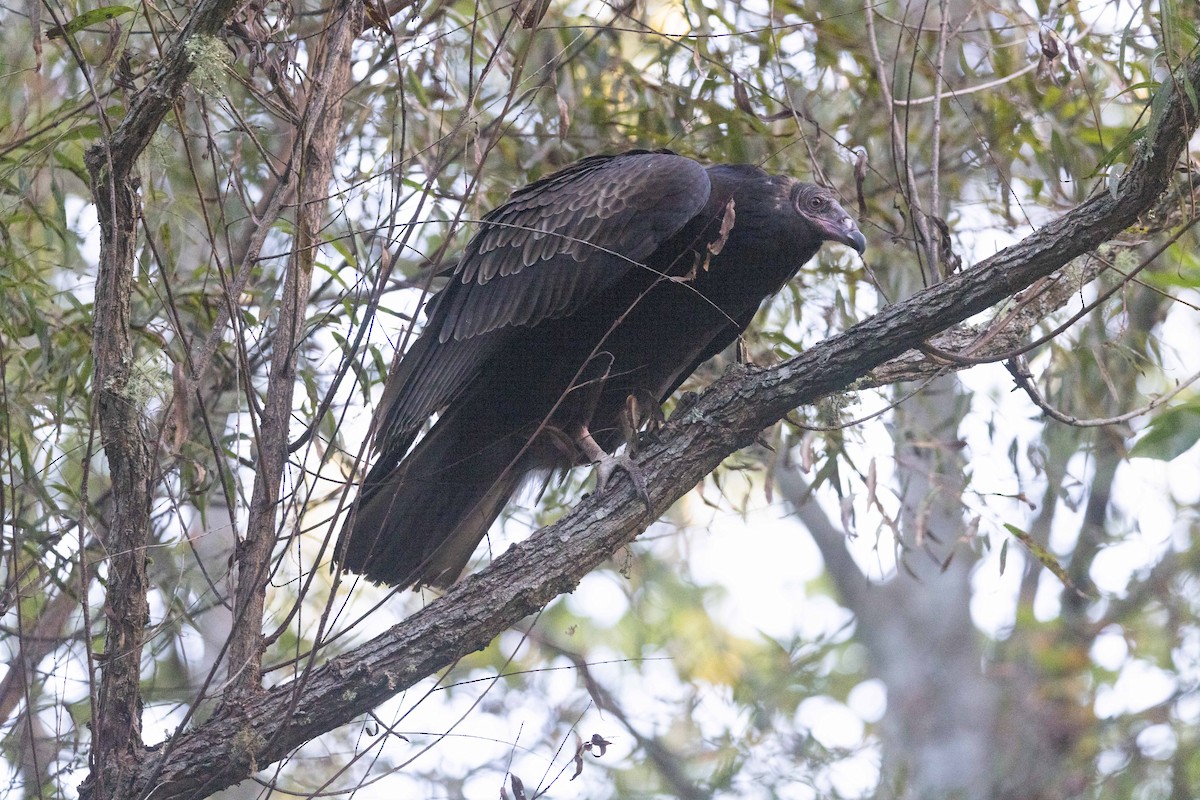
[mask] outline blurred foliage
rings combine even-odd
[[[285,496],[266,630],[273,633],[268,681],[283,681],[381,630],[426,598],[398,598],[329,574],[331,519],[359,464],[370,408],[435,266],[451,262],[475,221],[516,187],[586,154],[662,146],[706,161],[748,161],[836,187],[871,241],[866,264],[830,247],[762,314],[745,347],[758,362],[786,357],[855,322],[888,299],[878,285],[911,285],[930,267],[917,219],[945,220],[948,247],[969,265],[1110,185],[1152,124],[1154,91],[1197,46],[1195,3],[1185,0],[995,4],[882,2],[865,11],[861,1],[747,3],[710,0],[606,4],[552,1],[537,30],[517,27],[508,4],[440,0],[399,10],[390,36],[373,28],[361,36],[300,368],[292,435],[297,442]],[[756,548],[764,514],[780,515],[760,468],[807,462],[817,498],[859,536],[856,555],[874,580],[896,580],[885,487],[897,470],[874,476],[881,422],[821,433],[770,432],[775,450],[741,454],[576,594],[358,724],[321,737],[261,777],[268,786],[305,796],[371,779],[404,796],[495,796],[509,772],[557,797],[864,797],[875,791],[886,732],[879,728],[878,683],[828,578],[790,580],[775,589],[775,609],[798,609],[786,636],[739,615],[725,572],[697,567],[713,544],[737,535],[744,559],[775,559]],[[105,568],[106,468],[91,422],[91,307],[98,237],[82,154],[120,120],[191,5],[171,2],[134,7],[46,4],[0,10],[0,529],[3,553],[0,797],[74,796],[84,773]],[[218,39],[192,54],[204,66],[140,163],[142,211],[133,317],[145,424],[157,446],[151,642],[145,655],[146,739],[153,743],[205,713],[225,674],[218,658],[230,625],[228,573],[252,482],[255,435],[282,276],[292,241],[290,197],[271,212],[306,93],[321,5],[249,2]],[[1200,784],[1200,568],[1195,491],[1161,474],[1145,486],[1132,478],[1151,457],[1193,476],[1200,423],[1191,394],[1153,416],[1095,429],[1045,423],[1034,406],[1001,407],[996,381],[974,389],[970,422],[991,445],[973,459],[971,510],[985,520],[969,548],[982,573],[1019,573],[1007,624],[977,632],[1010,695],[1008,728],[1059,725],[1063,744],[1052,767],[1082,780],[1080,797],[1185,797]],[[1114,416],[1146,403],[1196,367],[1197,237],[1191,231],[1089,317],[1031,355],[1048,403],[1082,418]],[[491,552],[569,509],[590,478],[574,473],[529,493],[490,542]],[[1075,598],[1013,544],[998,566],[1007,523],[1037,538],[1087,595]],[[885,396],[868,394],[796,412],[799,423],[836,426],[881,407]],[[1183,184],[1143,233],[1152,242],[1195,221],[1195,195]],[[1121,587],[1096,587],[1097,561],[1122,548],[1151,549]],[[1140,679],[1169,690],[1144,708],[1126,686]],[[581,752],[582,774],[574,780],[576,748],[596,733],[612,747]],[[1151,250],[1132,246],[1127,272]],[[191,395],[185,377],[205,365]],[[1096,480],[1110,466],[1110,496]],[[685,387],[702,387],[715,365]]]

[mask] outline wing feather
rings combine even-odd
[[[420,426],[458,397],[507,339],[505,330],[568,315],[647,258],[703,208],[711,191],[708,175],[699,163],[666,151],[633,151],[617,156],[592,156],[514,192],[507,202],[485,216],[481,228],[468,243],[445,288],[427,306],[428,323],[390,377],[381,402],[376,440],[385,445],[389,457],[399,458],[411,444]]]
[[[632,152],[617,156],[591,157],[516,192],[509,201],[486,216],[479,231],[469,242],[439,305],[441,319],[430,320],[441,341],[470,338],[506,326],[533,325],[542,320],[567,314],[642,261],[705,206],[710,188],[707,173],[698,163],[670,152]]]

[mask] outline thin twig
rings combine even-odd
[[[1008,360],[1005,365],[1019,388],[1023,390],[1034,404],[1038,406],[1046,415],[1057,421],[1076,427],[1086,428],[1093,427],[1103,427],[1125,422],[1147,414],[1164,405],[1200,379],[1200,370],[1194,373],[1183,380],[1171,391],[1155,398],[1140,408],[1111,417],[1083,419],[1066,414],[1049,404],[1038,390],[1026,360],[1021,357]]]

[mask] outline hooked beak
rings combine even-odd
[[[846,216],[841,219],[839,223],[829,225],[826,230],[830,240],[844,244],[854,249],[860,256],[865,252],[867,245],[866,239],[852,218]]]

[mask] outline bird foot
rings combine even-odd
[[[606,454],[594,463],[596,470],[596,489],[597,493],[603,492],[610,480],[617,470],[624,471],[629,478],[639,496],[649,509],[651,505],[646,483],[640,470],[629,456],[623,453],[619,454]]]
[[[639,496],[646,505],[648,511],[652,508],[646,484],[640,470],[627,454],[609,454],[595,441],[586,427],[582,426],[576,437],[576,443],[582,452],[596,467],[596,492],[600,493],[606,488],[609,481],[618,469],[624,471],[629,478]]]

